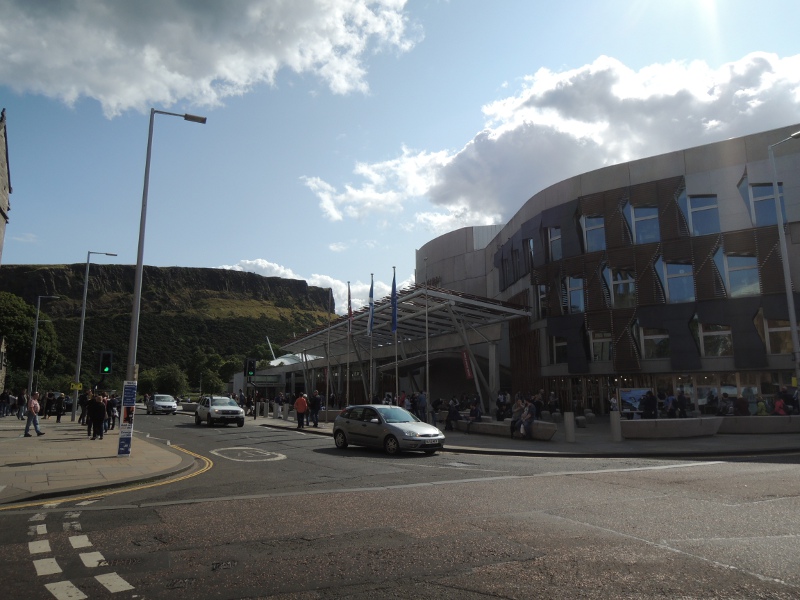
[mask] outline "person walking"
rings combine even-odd
[[[300,429],[304,428],[305,414],[308,408],[307,396],[306,394],[302,394],[295,400],[294,407],[296,414],[297,429]]]
[[[309,402],[310,421],[313,423],[313,427],[318,428],[319,418],[319,414],[322,404],[322,400],[317,390],[315,390]]]
[[[104,431],[104,422],[107,416],[106,410],[106,406],[99,396],[100,395],[94,395],[87,406],[89,426],[92,435],[91,439],[94,440],[98,438],[103,439]]]
[[[39,427],[39,420],[38,415],[40,408],[38,400],[39,396],[39,392],[33,392],[28,402],[28,413],[24,436],[25,437],[33,437],[30,433],[30,428],[32,424],[38,437],[45,434],[41,431]]]
[[[87,392],[82,392],[79,396],[78,401],[78,405],[80,408],[80,413],[78,421],[79,425],[86,425],[86,411],[88,400]]]
[[[417,415],[423,422],[428,423],[428,414],[427,416],[428,405],[425,390],[422,390],[417,399]]]
[[[61,418],[64,412],[65,402],[65,397],[63,393],[62,393],[56,398],[55,403],[56,423],[61,423]]]
[[[29,400],[26,390],[23,390],[19,395],[17,399],[17,418],[22,421],[25,417],[26,408]]]

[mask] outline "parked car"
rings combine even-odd
[[[245,416],[244,410],[233,399],[223,396],[204,396],[199,399],[195,414],[195,424],[199,425],[204,422],[210,427],[217,423],[236,423],[238,427],[243,427]]]
[[[169,413],[173,415],[176,414],[177,408],[177,402],[173,396],[165,394],[154,394],[149,400],[146,406],[146,410],[147,414]]]
[[[405,450],[416,450],[431,454],[444,447],[445,436],[437,427],[423,422],[415,416],[402,408],[380,404],[348,406],[335,420],[333,430],[334,441],[337,448],[344,449],[350,444],[383,448],[387,454],[394,455]]]
[[[48,415],[56,415],[57,400],[59,396],[64,396],[63,405],[63,414],[71,413],[72,409],[73,400],[72,396],[66,395],[60,392],[53,392],[55,399],[54,401],[50,403],[49,408]],[[39,399],[42,412],[44,412],[44,408],[47,400],[47,394],[41,394]]]

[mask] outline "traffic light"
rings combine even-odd
[[[254,376],[256,371],[256,359],[252,358],[247,358],[245,361],[245,376],[250,377]]]
[[[111,374],[112,370],[112,351],[102,351],[100,354],[100,375],[106,375]]]

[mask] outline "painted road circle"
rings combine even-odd
[[[229,448],[221,448],[216,450],[212,450],[211,453],[229,460],[241,462],[262,462],[284,460],[286,456],[279,453],[271,452],[256,448],[242,447],[233,447]]]

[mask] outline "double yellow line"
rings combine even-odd
[[[49,499],[32,502],[12,504],[7,506],[0,506],[0,512],[25,508],[38,507],[55,502],[70,502],[98,498],[162,486],[179,482],[198,476],[210,470],[213,466],[213,462],[208,458],[185,449],[178,446],[170,446],[173,448],[189,455],[201,461],[204,465],[195,472],[189,473],[175,478],[143,484],[135,484],[117,489],[101,491],[94,493],[76,496],[67,496],[61,499]]]

